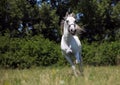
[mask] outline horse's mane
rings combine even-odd
[[[61,34],[63,34],[64,24],[64,20],[62,19],[60,24]]]

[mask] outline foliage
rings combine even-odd
[[[2,22],[1,24],[0,22],[0,29],[2,33],[3,36],[6,30],[8,30],[9,34],[10,32],[11,37],[19,36],[18,28],[21,21],[23,25],[23,29],[22,32],[20,36],[23,36],[27,34],[26,30],[27,26],[25,26],[29,23],[31,23],[33,27],[33,29],[31,33],[35,34],[33,35],[39,34],[40,34],[40,33],[44,35],[44,37],[51,39],[49,40],[60,41],[60,32],[58,22],[59,22],[59,18],[56,14],[56,9],[51,9],[50,5],[49,5],[45,3],[42,4],[42,7],[39,8],[37,5],[34,5],[34,6],[27,2],[29,1],[25,0],[14,0],[10,1],[6,0],[6,2],[2,3],[4,2],[0,1],[1,7],[0,6],[1,13],[0,11],[1,16],[0,18]],[[5,5],[2,5],[3,4]]]
[[[56,14],[56,10],[55,9],[51,9],[50,5],[49,5],[45,3],[43,3],[41,8],[40,9],[40,13],[41,21],[40,21],[38,29],[42,30],[41,31],[41,35],[42,33],[45,38],[49,38],[50,40],[59,41],[60,41],[60,29],[58,24],[59,22],[59,18]]]
[[[81,24],[82,22],[86,31],[87,32],[83,34],[84,38],[88,39],[88,41],[97,41],[106,40],[104,39],[109,40],[117,40],[119,39],[114,37],[116,37],[116,33],[115,32],[120,29],[120,16],[119,18],[120,10],[117,8],[120,6],[120,2],[116,3],[114,1],[110,0],[102,0],[104,1],[96,0],[82,0],[77,6],[77,11],[78,11],[84,14],[84,15],[81,20]]]
[[[29,37],[23,38],[8,38],[8,36],[1,36],[0,39],[1,43],[0,41],[0,65],[1,67],[10,68],[29,68],[32,66],[40,66],[61,65],[61,66],[64,65],[68,64],[68,63],[63,55],[62,55],[59,44],[55,44],[54,42],[47,40],[49,39],[44,39],[44,37],[40,35],[38,36]],[[117,62],[117,57],[120,56],[120,43],[116,41],[117,42],[105,42],[100,44],[94,43],[90,44],[86,43],[83,43],[83,49],[82,51],[83,61],[85,64],[94,65],[115,65]]]
[[[61,57],[61,53],[59,48],[56,44],[52,42],[47,39],[45,39],[41,36],[35,36],[31,38],[9,38],[11,39],[4,37],[0,37],[1,43],[2,43],[5,41],[4,45],[0,44],[0,52],[1,56],[0,57],[0,62],[1,60],[0,64],[2,67],[19,68],[28,68],[32,66],[47,66],[55,64],[58,62],[60,57]]]
[[[61,20],[65,15],[65,14],[69,7],[70,9],[77,13],[79,12],[83,13],[84,16],[81,18],[80,23],[82,23],[82,26],[83,24],[86,31],[86,32],[81,35],[84,38],[82,39],[86,39],[91,42],[93,41],[108,40],[112,41],[117,40],[118,40],[120,35],[118,31],[119,31],[120,27],[120,13],[119,6],[120,8],[120,3],[119,1],[111,0],[102,0],[104,1],[96,0],[76,0],[76,2],[72,1],[74,0],[66,1],[66,2],[63,0],[63,4],[62,1],[58,1],[58,5],[54,6],[57,1],[51,1],[51,4],[46,4],[43,0],[41,7],[37,6],[34,1],[33,5],[31,2],[36,0],[10,0],[12,1],[6,0],[1,0],[0,3],[0,22],[1,20],[0,27],[0,32],[3,36],[7,31],[12,37],[20,35],[19,34],[18,31],[18,27],[21,20],[23,23],[23,30],[24,28],[22,35],[26,34],[25,30],[27,26],[26,25],[27,23],[31,22],[34,29],[33,34],[35,35],[40,34],[44,35],[45,38],[50,38],[48,39],[53,40],[59,42],[60,40],[60,29],[59,25]]]
[[[83,47],[83,60],[85,64],[94,65],[116,65],[117,64],[116,60],[117,62],[117,56],[120,56],[120,43],[118,42],[105,42],[100,44],[98,43],[99,44],[95,43],[89,44],[84,44]]]

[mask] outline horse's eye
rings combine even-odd
[[[77,23],[76,19],[74,22],[75,23]]]
[[[66,20],[67,23],[69,23],[69,20]]]

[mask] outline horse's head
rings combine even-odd
[[[64,23],[65,29],[67,29],[69,33],[71,33],[73,35],[77,34],[76,33],[77,28],[76,19],[74,18],[74,14],[72,13],[67,15],[66,15]]]
[[[64,34],[62,33],[66,31],[73,35],[77,34],[81,34],[80,33],[82,30],[84,33],[84,29],[83,29],[79,26],[76,24],[76,21],[74,13],[68,14],[68,13],[67,11],[65,18],[64,16],[64,20],[61,21],[61,33]]]

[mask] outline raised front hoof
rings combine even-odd
[[[72,49],[71,51],[70,49],[66,51],[66,54],[72,54]]]

